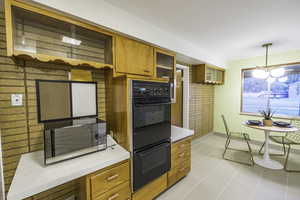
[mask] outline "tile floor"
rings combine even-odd
[[[211,134],[205,137],[197,139],[192,142],[192,169],[188,176],[187,176],[157,198],[157,200],[300,200],[300,173],[287,173],[282,170],[269,170],[256,165],[252,167],[239,164],[228,161],[222,159],[222,153],[224,149],[225,137],[215,134]],[[300,170],[300,155],[297,153],[291,153],[291,167],[298,167]],[[244,159],[248,157],[242,152],[235,152],[229,151],[227,155],[235,157],[237,159]],[[233,145],[246,149],[246,145],[240,141],[234,141]],[[257,154],[260,145],[251,144],[254,154]],[[272,157],[276,160],[283,162],[283,158],[277,157]],[[272,149],[275,154],[278,150]]]

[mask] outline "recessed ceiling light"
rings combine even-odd
[[[70,37],[64,36],[62,38],[62,42],[74,45],[78,45],[77,46],[81,44],[82,41],[80,40],[75,39]]]

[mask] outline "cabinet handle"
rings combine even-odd
[[[186,154],[184,153],[183,153],[179,155],[180,158],[184,156]]]
[[[107,181],[111,181],[117,178],[118,176],[119,178],[119,174],[114,174],[116,175],[113,175],[107,178]]]
[[[115,194],[108,198],[108,200],[112,200],[117,198],[119,195],[117,192],[116,194]]]
[[[144,72],[149,73],[151,71],[148,70],[144,70]]]
[[[179,172],[181,172],[185,170],[185,168],[181,168],[180,170],[179,168]]]

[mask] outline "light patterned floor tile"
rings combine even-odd
[[[256,165],[252,167],[247,166],[228,161],[222,160],[222,155],[226,138],[212,133],[211,135],[192,141],[192,170],[187,177],[183,179],[157,198],[157,200],[300,200],[300,173],[287,173],[283,170],[277,171],[266,169]],[[300,169],[300,153],[291,152],[290,167]],[[248,159],[247,154],[229,152],[229,156],[236,159]],[[233,147],[245,149],[248,147],[241,141],[232,141]],[[256,155],[261,145],[256,144],[250,144]],[[273,159],[283,163],[285,157],[272,157]],[[279,152],[278,150],[272,149],[272,152]]]

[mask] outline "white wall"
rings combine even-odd
[[[199,47],[181,38],[176,37],[173,33],[169,33],[137,17],[102,0],[31,0],[64,12],[70,14],[106,27],[140,39],[185,55],[201,61],[220,66],[223,66],[223,62],[213,57],[213,54],[210,55]],[[152,14],[156,14],[154,10]],[[180,23],[177,27],[180,28]]]

